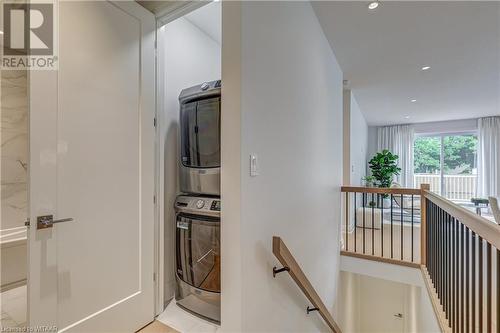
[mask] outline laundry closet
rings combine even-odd
[[[220,323],[220,213],[222,205],[220,198],[220,159],[221,79],[221,3],[212,2],[178,17],[162,19],[166,24],[159,27],[157,36],[158,94],[157,118],[158,126],[158,155],[157,194],[159,203],[157,213],[160,224],[159,231],[165,236],[159,239],[159,248],[163,250],[157,264],[162,270],[157,292],[163,295],[156,309],[162,309],[173,302],[181,309],[211,322]]]

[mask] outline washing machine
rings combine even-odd
[[[220,267],[220,215],[221,203],[220,198],[203,196],[181,195],[176,198],[175,207],[176,240],[175,244],[176,252],[176,290],[175,297],[178,305],[196,315],[216,323],[220,323],[220,292],[221,288]]]

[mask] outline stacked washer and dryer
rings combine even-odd
[[[175,242],[176,252],[175,257],[176,271],[176,300],[178,305],[192,313],[214,322],[220,323],[220,211],[221,207],[220,194],[220,120],[221,80],[205,83],[182,90],[179,97],[180,113],[180,188],[181,193],[175,200],[175,215],[176,233]]]

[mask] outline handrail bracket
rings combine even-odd
[[[288,272],[290,271],[290,268],[286,266],[283,267],[279,269],[278,269],[275,267],[273,267],[273,278],[275,278],[277,274],[278,274],[285,271]]]
[[[309,313],[315,311],[319,311],[319,309],[315,307],[311,308],[312,307],[307,306],[306,310],[308,315]]]

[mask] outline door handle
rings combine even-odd
[[[400,313],[394,314],[394,316],[398,318],[403,318],[403,315]]]
[[[53,219],[53,215],[46,215],[42,216],[38,216],[37,219],[37,229],[43,229],[50,228],[56,223],[69,222],[75,220],[72,218],[67,218],[55,220]]]

